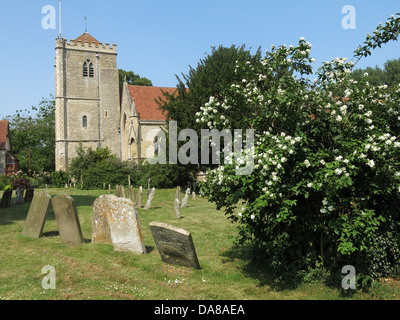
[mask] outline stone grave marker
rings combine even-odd
[[[120,185],[119,188],[119,197],[124,198],[126,198],[125,187],[122,185]]]
[[[143,189],[141,185],[139,188],[138,197],[137,207],[138,205],[139,209],[142,205],[142,199]]]
[[[116,185],[116,196],[119,197],[120,197],[120,192],[119,185]]]
[[[27,237],[34,238],[39,238],[41,237],[46,218],[50,208],[51,200],[51,196],[47,193],[39,193],[34,196],[28,212],[27,216],[22,233],[22,235]]]
[[[83,242],[83,238],[79,220],[76,207],[75,200],[71,196],[65,195],[59,195],[52,199],[52,204],[58,227],[61,240],[64,243],[72,245],[77,245]]]
[[[19,186],[16,190],[16,195],[14,199],[14,204],[16,205],[23,204],[24,202],[24,195],[25,189],[20,187]]]
[[[174,205],[175,213],[177,217],[178,218],[180,219],[181,218],[180,215],[180,210],[179,205],[180,207],[180,202],[178,198],[175,198]]]
[[[13,190],[11,189],[7,190],[6,189],[3,193],[2,199],[1,200],[0,207],[9,207],[11,206],[11,202]]]
[[[187,205],[188,198],[190,193],[190,188],[187,188],[185,192],[185,195],[182,201],[181,206],[181,207],[185,208]]]
[[[115,252],[116,251],[123,251],[134,252],[140,254],[146,253],[146,249],[144,244],[142,231],[137,210],[134,204],[131,200],[124,198],[117,198],[115,197],[110,199],[109,209],[107,213],[107,220],[110,227],[111,237]]]
[[[117,198],[116,196],[108,194],[109,195],[103,195],[99,197],[94,201],[93,206],[92,231],[92,243],[112,244],[111,234],[110,227],[108,223],[108,219],[107,216],[110,210],[111,201]]]
[[[34,188],[30,188],[26,189],[24,200],[25,203],[28,203],[32,201],[34,196]]]
[[[149,195],[148,201],[147,199],[144,209],[144,210],[148,210],[150,209],[151,203],[154,197],[155,193],[155,188],[153,187]]]
[[[191,233],[183,229],[163,223],[157,222],[150,222],[150,228],[157,248],[163,262],[173,265],[178,265],[186,267],[200,269],[200,265],[197,256],[192,238]]]

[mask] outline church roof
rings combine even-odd
[[[97,46],[99,42],[99,41],[94,38],[94,37],[89,34],[89,33],[86,32],[80,36],[73,41],[76,42],[80,40],[81,40],[83,44],[86,40],[89,43],[95,42]]]
[[[1,120],[0,123],[0,150],[5,150],[6,148],[7,142],[7,138],[9,134],[9,122],[6,120]]]
[[[163,92],[167,92],[170,94],[174,94],[177,90],[177,88],[165,87],[153,87],[145,86],[129,85],[129,90],[131,97],[131,99],[135,99],[135,103],[137,111],[139,114],[139,120],[166,120],[166,115],[159,108],[157,101],[160,97],[163,101],[164,97]]]

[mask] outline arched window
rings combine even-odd
[[[83,128],[87,128],[87,116],[83,116],[82,123]]]
[[[94,77],[94,70],[93,63],[89,60],[88,60],[84,62],[83,67],[83,77]]]

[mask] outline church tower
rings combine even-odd
[[[56,38],[55,86],[56,160],[56,170],[67,171],[71,162],[77,155],[76,151],[81,143],[85,149],[91,147],[92,149],[109,147],[111,153],[120,158],[121,152],[121,146],[119,130],[120,120],[120,103],[119,82],[117,64],[117,47],[114,43],[111,47],[108,43],[102,44],[86,32],[76,39],[68,41],[62,38]]]

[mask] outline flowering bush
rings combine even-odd
[[[272,272],[293,276],[322,263],[327,269],[337,270],[345,265],[355,265],[358,274],[376,277],[390,273],[400,261],[400,230],[398,209],[400,201],[400,85],[390,91],[386,86],[374,87],[368,84],[368,73],[358,82],[350,78],[355,62],[339,58],[325,62],[314,74],[312,64],[316,61],[310,57],[312,45],[302,37],[297,46],[273,46],[259,66],[250,62],[237,64],[237,71],[247,75],[242,81],[231,85],[221,97],[211,97],[208,103],[196,114],[198,123],[220,130],[229,127],[255,130],[255,147],[243,151],[254,158],[254,170],[251,175],[241,176],[234,174],[241,163],[229,156],[221,166],[208,172],[201,191],[237,224],[239,232],[237,244],[250,242],[259,255],[264,255]],[[354,54],[358,58],[368,55],[372,49],[390,40],[397,39],[400,29],[400,17],[391,16],[385,27],[380,24],[374,37],[368,36],[364,47],[360,46]],[[390,232],[389,241],[381,241]]]

